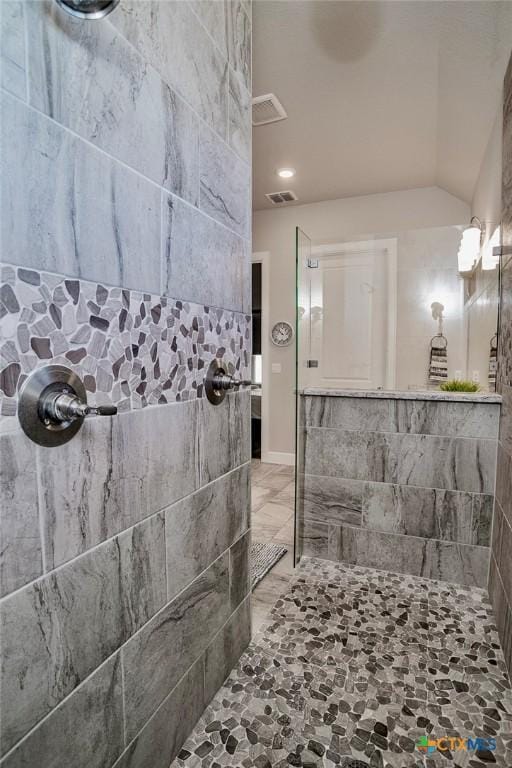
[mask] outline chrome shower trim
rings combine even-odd
[[[112,12],[119,4],[120,0],[55,0],[58,5],[69,14],[75,17],[88,20],[96,20],[104,18]]]

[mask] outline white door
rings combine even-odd
[[[360,389],[390,388],[394,386],[394,345],[390,339],[394,332],[396,308],[394,304],[395,289],[393,285],[394,265],[390,263],[388,248],[379,246],[379,241],[371,241],[371,245],[357,243],[317,250],[307,271],[310,286],[310,360],[308,374],[308,385],[314,387]]]

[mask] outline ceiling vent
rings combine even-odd
[[[287,114],[283,107],[275,95],[271,93],[252,98],[252,122],[253,126],[258,126],[282,120],[287,118]]]
[[[264,196],[273,204],[276,205],[280,205],[299,200],[297,196],[293,191],[288,190],[274,193],[269,193]]]

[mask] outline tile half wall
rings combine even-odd
[[[500,407],[498,403],[477,403],[316,396],[305,395],[305,442],[302,545],[304,554],[458,583],[485,586],[487,582]]]

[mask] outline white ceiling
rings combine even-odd
[[[254,209],[272,207],[264,193],[293,188],[301,203],[436,185],[470,203],[481,162],[498,108],[502,80],[512,48],[512,1],[499,2],[458,0],[439,2],[385,0],[350,2],[339,0],[256,0],[253,5],[253,95],[275,92],[289,115],[287,120],[253,129]],[[291,166],[298,172],[295,178],[285,182],[276,176],[277,167]]]

